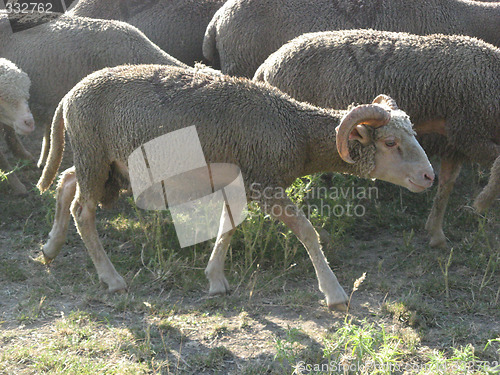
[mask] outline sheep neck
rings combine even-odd
[[[339,111],[337,121],[333,121],[331,116],[322,116],[318,115],[316,119],[307,127],[306,158],[306,162],[304,165],[304,175],[307,175],[322,172],[334,172],[356,174],[355,168],[341,159],[338,153],[336,143],[336,133],[335,128],[339,123],[342,115]]]

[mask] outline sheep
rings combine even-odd
[[[437,193],[425,227],[430,232],[430,245],[442,247],[447,243],[443,230],[443,221],[448,199],[463,162],[472,161],[487,164],[492,163],[500,154],[500,53],[499,49],[478,39],[462,36],[433,35],[425,36],[370,30],[348,30],[305,34],[291,41],[270,56],[256,72],[254,80],[263,81],[275,86],[298,100],[310,102],[317,106],[336,108],[352,101],[362,102],[376,93],[385,92],[396,100],[408,113],[414,122],[418,138],[428,155],[438,154],[441,159],[441,170]]]
[[[73,15],[105,19],[112,19],[124,21],[136,27],[145,33],[147,37],[165,51],[188,65],[193,66],[195,62],[204,61],[202,50],[203,37],[208,24],[217,10],[224,4],[225,0],[152,0],[141,2],[134,0],[80,0],[77,5],[68,13]]]
[[[216,13],[207,28],[203,44],[203,54],[216,67],[220,66],[222,73],[252,78],[257,69],[271,53],[293,38],[308,32],[369,28],[392,31],[401,31],[421,35],[438,33],[449,34],[462,34],[481,38],[490,43],[500,46],[500,4],[490,3],[483,3],[467,0],[334,0],[319,0],[312,2],[297,0],[228,0]]]
[[[35,126],[33,116],[28,105],[30,84],[31,85],[30,79],[27,74],[10,61],[0,57],[0,123],[10,127],[19,134],[26,135],[34,131]],[[22,158],[31,159],[32,157],[24,148],[20,143],[14,141],[6,135],[6,141],[11,148],[19,143],[20,147],[14,147],[12,150],[15,156]],[[16,194],[23,195],[27,193],[26,187],[22,184],[14,173],[11,173],[7,179]],[[0,169],[7,171],[12,169],[2,152],[0,150]],[[4,125],[0,126],[4,130]]]
[[[56,176],[63,155],[65,128],[73,149],[74,167],[63,172],[57,191],[55,222],[42,252],[48,262],[56,257],[65,241],[70,212],[97,270],[100,280],[107,284],[110,292],[126,289],[126,285],[105,254],[95,228],[96,204],[108,205],[117,196],[119,179],[128,179],[128,156],[143,144],[164,134],[195,125],[206,161],[210,163],[230,163],[239,167],[244,179],[248,199],[257,201],[262,209],[289,226],[305,246],[312,260],[321,289],[326,296],[328,306],[333,309],[343,309],[348,298],[330,268],[321,250],[317,233],[303,213],[284,195],[285,188],[300,176],[325,170],[353,174],[364,177],[379,178],[402,185],[417,193],[433,185],[434,173],[424,152],[416,140],[409,117],[387,96],[378,96],[372,104],[358,106],[347,111],[322,109],[296,101],[271,86],[221,75],[213,75],[180,68],[154,65],[139,65],[104,69],[85,78],[66,95],[57,108],[52,125],[50,155],[37,186],[41,192],[47,190]],[[213,252],[205,272],[210,283],[210,294],[225,293],[230,289],[223,271],[226,252],[234,229],[227,233],[219,232]],[[224,229],[224,220],[220,224]]]
[[[99,69],[125,64],[151,63],[186,67],[188,66],[167,54],[145,37],[143,33],[134,27],[120,21],[101,20],[65,15],[52,20],[53,15],[10,15],[10,20],[22,25],[35,27],[24,31],[13,33],[7,15],[0,15],[0,56],[10,59],[28,74],[32,79],[30,105],[38,126],[45,126],[46,132],[38,165],[43,166],[47,153],[51,119],[59,102],[68,91],[85,76]]]

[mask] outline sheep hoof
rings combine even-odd
[[[127,290],[127,285],[124,279],[120,276],[118,279],[111,281],[107,282],[103,281],[104,283],[108,285],[108,292],[111,293],[125,293]]]
[[[116,290],[112,290],[112,291],[108,289],[108,292],[114,294],[126,294],[128,292],[128,288],[126,287],[124,288],[123,288]]]
[[[338,303],[328,304],[328,306],[329,310],[333,311],[346,312],[348,307],[347,303],[343,302],[342,303]]]
[[[445,248],[447,247],[446,238],[443,233],[442,237],[441,235],[439,235],[431,237],[430,241],[429,242],[429,246],[433,248]]]
[[[49,265],[47,264],[53,263],[51,262],[55,259],[53,258],[52,258],[46,255],[46,254],[42,249],[42,253],[43,259],[44,264]]]
[[[230,289],[229,284],[225,277],[223,277],[223,278],[216,281],[210,283],[209,296],[221,295],[225,295],[230,293]]]

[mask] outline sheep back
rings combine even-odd
[[[499,122],[500,114],[500,50],[478,39],[462,36],[435,35],[425,36],[369,30],[353,30],[312,33],[303,35],[291,41],[270,56],[258,70],[254,78],[274,85],[298,100],[309,102],[322,107],[341,108],[353,102],[362,103],[372,98],[374,94],[383,92],[395,99],[399,106],[406,111],[416,125],[434,119],[447,119],[447,143],[441,135],[428,134],[419,138],[429,154],[447,155],[459,159],[468,159],[481,162],[492,162],[491,141],[500,142]]]

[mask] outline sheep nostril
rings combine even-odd
[[[34,120],[32,119],[28,119],[24,121],[25,125],[29,128],[34,128]]]
[[[424,173],[424,179],[428,181],[433,182],[435,177],[434,178],[434,174],[432,174]]]

